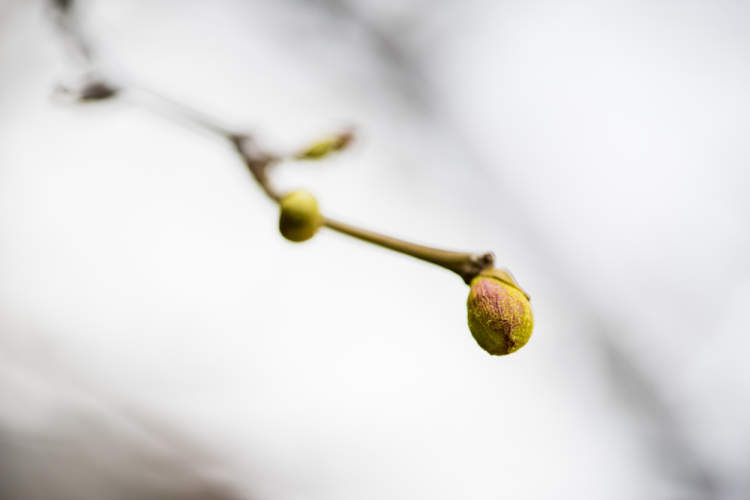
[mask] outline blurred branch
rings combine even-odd
[[[66,49],[65,54],[79,65],[90,66],[93,60],[92,50],[83,35],[79,25],[79,19],[75,11],[76,3],[72,0],[50,0],[50,14],[57,28],[62,41]]]
[[[98,101],[115,97],[127,97],[127,100],[157,114],[167,115],[182,124],[196,127],[230,142],[260,187],[270,200],[278,203],[283,195],[272,183],[270,172],[273,166],[284,160],[317,159],[347,146],[352,141],[352,130],[345,131],[293,154],[279,154],[263,148],[251,135],[224,127],[213,118],[185,104],[138,85],[110,81],[95,71],[93,53],[81,29],[73,0],[51,0],[52,14],[59,31],[67,54],[86,63],[87,70],[82,76],[81,83],[73,87],[60,87],[60,90],[80,102]],[[426,246],[387,236],[350,225],[322,216],[323,225],[338,232],[442,267],[458,274],[467,284],[482,271],[493,266],[495,257],[490,252],[480,253],[454,252]]]
[[[598,344],[604,356],[612,385],[621,397],[624,403],[628,405],[641,428],[649,436],[646,440],[653,456],[657,458],[653,466],[664,471],[665,475],[673,477],[681,484],[687,486],[695,499],[706,500],[721,498],[720,491],[721,479],[701,461],[681,431],[681,425],[662,394],[641,367],[633,361],[634,357],[630,355],[614,339],[615,335],[600,335]]]
[[[404,34],[413,33],[413,20],[421,18],[424,13],[423,9],[415,9],[414,14],[407,19],[400,18],[398,23],[390,22],[378,22],[349,0],[300,0],[306,4],[314,4],[327,12],[330,17],[357,27],[363,34],[376,57],[381,61],[384,71],[384,75],[401,94],[404,102],[417,111],[424,113],[432,110],[430,89],[420,70],[419,59],[415,58],[404,42]],[[442,2],[434,0],[430,4],[430,8],[438,7]]]

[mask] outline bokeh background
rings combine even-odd
[[[236,499],[750,499],[750,202],[750,97],[750,3],[732,0],[595,1],[591,0],[308,0],[79,0],[75,11],[105,74],[135,80],[251,133],[271,149],[288,150],[346,126],[356,125],[357,140],[347,151],[323,162],[283,165],[275,174],[280,187],[313,189],[327,214],[383,232],[446,248],[493,252],[531,294],[537,327],[527,347],[509,357],[489,357],[473,342],[465,322],[466,285],[446,271],[325,231],[303,246],[285,242],[276,232],[277,214],[227,144],[120,100],[78,105],[60,98],[53,89],[76,76],[49,17],[49,4],[38,0],[1,0],[0,19],[0,496],[3,500]]]

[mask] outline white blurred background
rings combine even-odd
[[[291,149],[348,125],[358,127],[355,145],[328,161],[283,165],[275,177],[283,188],[306,187],[317,193],[326,214],[378,230],[444,248],[495,252],[532,296],[536,327],[529,345],[509,357],[489,357],[473,342],[465,322],[466,286],[449,272],[325,231],[303,245],[288,244],[276,232],[277,214],[227,144],[118,100],[76,105],[51,97],[72,72],[42,0],[0,0],[0,500],[258,499],[750,499],[750,265],[750,142],[750,3],[738,1],[350,0],[80,0],[74,7],[106,73],[125,76],[203,110],[274,149]]]

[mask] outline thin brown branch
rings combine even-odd
[[[152,113],[159,114],[183,125],[188,125],[224,139],[231,139],[237,134],[221,124],[215,119],[200,111],[144,86],[131,83],[123,87],[125,93],[123,97],[132,103]]]
[[[367,230],[325,217],[324,226],[344,234],[426,261],[457,273],[468,284],[483,270],[493,266],[494,262],[494,257],[492,253],[475,254],[443,250],[413,243]]]
[[[273,187],[269,177],[269,168],[280,159],[278,157],[263,150],[251,136],[242,134],[230,135],[230,140],[259,185],[268,197],[278,203],[282,195]]]
[[[343,149],[353,138],[350,130],[337,135],[334,139],[323,144],[323,148],[314,146],[292,155],[276,154],[265,149],[249,134],[232,131],[213,118],[185,104],[139,85],[126,85],[121,82],[114,83],[90,70],[82,79],[83,83],[76,89],[64,89],[79,101],[85,102],[117,97],[157,114],[169,117],[183,125],[194,127],[229,141],[265,194],[277,204],[283,195],[272,183],[270,171],[274,165],[285,159],[304,159],[321,157],[332,151]],[[323,225],[337,232],[435,264],[458,274],[467,284],[483,270],[493,266],[494,260],[492,253],[475,254],[449,251],[417,244],[356,227],[324,216]],[[73,14],[73,0],[54,0],[51,5],[56,9],[55,19],[67,51],[93,65],[92,52],[80,30],[77,18]]]

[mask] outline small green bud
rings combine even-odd
[[[290,241],[299,242],[305,241],[313,237],[322,224],[323,220],[319,210],[317,201],[313,194],[306,190],[297,190],[287,194],[280,199],[280,209],[279,230],[284,237]]]
[[[338,151],[346,147],[352,140],[353,136],[352,132],[345,132],[325,138],[313,144],[307,148],[299,152],[294,157],[298,159],[315,160],[320,159],[328,155],[333,152]]]
[[[469,328],[476,341],[484,350],[493,355],[504,355],[512,353],[524,346],[530,338],[533,328],[533,315],[528,297],[507,271],[489,268],[472,280],[469,296],[467,302]]]

